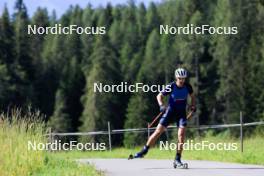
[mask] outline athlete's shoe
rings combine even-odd
[[[149,147],[145,145],[142,150],[134,155],[134,158],[143,158],[145,154],[146,155],[148,152]]]

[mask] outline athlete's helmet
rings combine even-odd
[[[175,70],[175,77],[178,78],[186,78],[187,76],[187,71],[186,70],[182,68],[179,68]]]

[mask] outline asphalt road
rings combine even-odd
[[[80,159],[79,162],[84,163],[88,163],[94,165],[99,170],[104,171],[106,176],[171,176],[175,176],[179,175],[180,176],[264,176],[264,166],[227,163],[208,161],[196,161],[198,160],[185,161],[189,164],[189,169],[174,169],[171,160],[140,159],[129,160],[125,159]]]

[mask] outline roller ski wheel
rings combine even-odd
[[[130,154],[128,158],[128,160],[134,159],[137,158],[143,158],[145,156],[143,155],[138,153],[134,155]]]
[[[130,160],[134,159],[134,157],[131,153],[128,158],[128,160]]]
[[[186,163],[182,163],[174,161],[173,164],[173,166],[176,170],[176,168],[183,169],[188,169],[188,164]]]

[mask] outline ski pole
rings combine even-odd
[[[148,126],[148,128],[151,128],[153,125],[160,117],[163,113],[164,112],[160,112]]]
[[[186,118],[188,119],[191,118],[192,114],[193,116],[194,111],[192,109],[191,113],[190,111]]]

